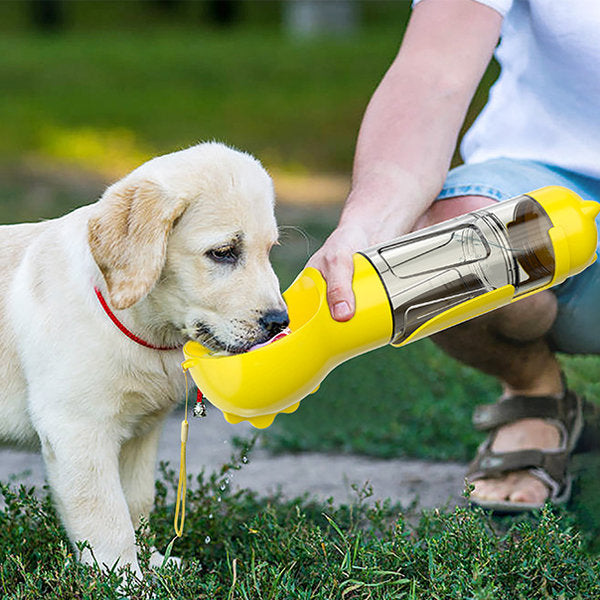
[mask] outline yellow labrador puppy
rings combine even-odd
[[[238,353],[269,339],[287,325],[287,314],[268,255],[278,236],[273,210],[274,200],[272,181],[256,159],[218,143],[207,143],[153,159],[107,189],[99,201],[51,221],[0,227],[0,260],[2,275],[0,294],[0,442],[41,446],[49,483],[61,517],[72,541],[88,540],[100,564],[129,563],[138,571],[134,529],[153,504],[156,453],[162,422],[184,394],[181,345],[191,338],[218,352]]]

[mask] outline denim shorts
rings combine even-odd
[[[583,199],[600,202],[600,180],[532,161],[500,158],[479,163],[460,166],[450,171],[438,199],[469,195],[485,196],[497,201],[501,201],[550,185],[564,186],[579,194]],[[551,344],[556,351],[577,354],[600,354],[600,259],[581,273],[568,279],[552,289],[558,299],[558,316],[548,336]],[[600,215],[596,220],[597,228],[600,232]]]

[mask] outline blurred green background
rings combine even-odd
[[[147,0],[113,1],[80,1],[22,0],[0,2],[0,220],[5,223],[51,218],[96,199],[106,185],[147,158],[205,140],[217,139],[255,154],[273,174],[279,201],[277,209],[283,243],[273,260],[285,288],[334,226],[348,185],[357,128],[369,98],[398,49],[411,7],[409,1],[319,2]],[[445,357],[427,340],[401,350],[382,349],[344,364],[325,381],[318,394],[304,401],[294,416],[282,416],[264,433],[264,444],[274,451],[301,450],[350,451],[384,457],[415,456],[436,459],[469,460],[480,438],[469,426],[473,405],[491,400],[500,392],[495,382]],[[564,361],[572,386],[598,398],[598,360],[579,358]],[[468,125],[486,100],[488,87],[498,73],[492,63],[470,108]]]
[[[294,170],[311,169],[347,172],[357,125],[368,98],[397,49],[408,13],[409,2],[375,2],[351,3],[357,23],[346,32],[319,28],[312,34],[291,31],[283,2],[255,1],[227,2],[194,2],[182,0],[76,1],[20,1],[0,3],[0,33],[3,131],[0,140],[0,159],[13,160],[16,154],[49,158],[115,175],[146,156],[214,138],[248,150],[270,165]],[[56,6],[55,22],[40,26],[40,6]],[[220,22],[215,6],[232,6],[230,21]]]

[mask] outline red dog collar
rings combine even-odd
[[[130,339],[140,345],[151,349],[165,351],[178,349],[182,346],[172,346],[166,347],[156,346],[142,339],[127,329],[119,320],[111,310],[98,287],[94,286],[94,291],[101,305],[105,312],[111,320],[118,328],[118,329]]]

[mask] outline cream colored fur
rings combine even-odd
[[[172,346],[195,338],[219,351],[239,351],[268,337],[262,318],[270,312],[286,310],[267,255],[277,239],[272,182],[258,162],[248,155],[215,143],[201,145],[151,160],[108,189],[99,201],[60,218],[40,223],[0,227],[0,371],[0,442],[41,447],[53,496],[71,541],[88,540],[100,564],[129,563],[138,571],[134,532],[142,515],[147,515],[153,503],[156,452],[162,422],[184,394],[181,350],[163,351],[144,348],[127,338],[106,316],[92,289],[98,285],[120,320],[133,332],[153,345]],[[219,260],[231,247],[237,250],[236,262]]]

